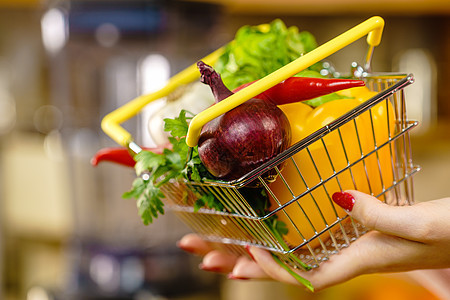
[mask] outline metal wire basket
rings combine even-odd
[[[356,189],[370,194],[391,205],[410,205],[413,201],[412,175],[420,169],[412,163],[409,132],[418,122],[408,120],[403,89],[413,82],[413,75],[383,74],[364,74],[365,85],[378,94],[357,107],[303,139],[273,159],[237,180],[229,182],[216,181],[206,182],[196,182],[184,180],[173,180],[163,185],[161,190],[165,196],[165,205],[197,233],[218,247],[237,254],[245,254],[243,246],[250,244],[269,250],[282,261],[296,268],[309,269],[318,265],[365,233],[367,229],[351,218],[331,201],[331,194],[338,190]],[[373,17],[284,67],[199,114],[191,121],[187,139],[188,146],[195,146],[202,126],[212,119],[340,49],[368,33],[369,50],[366,60],[366,67],[370,62],[370,58],[374,47],[380,42],[384,21],[378,17]],[[194,65],[172,78],[166,87],[156,93],[138,98],[105,117],[102,124],[104,131],[120,144],[138,153],[140,148],[119,124],[133,116],[149,102],[171,93],[176,87],[194,80],[199,76]],[[211,195],[224,206],[222,211],[203,208],[197,210],[194,203],[204,195]],[[252,203],[257,197],[266,197],[272,205],[262,213]],[[273,219],[284,223],[287,234],[281,235],[273,226]],[[202,60],[209,63],[215,60],[221,53],[220,49]],[[267,182],[265,175],[269,172],[276,175],[274,182]]]

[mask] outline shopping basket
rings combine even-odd
[[[379,17],[372,17],[267,76],[198,114],[191,120],[186,140],[189,147],[196,146],[201,129],[204,124],[289,77],[334,53],[366,35],[369,47],[364,68],[356,67],[368,87],[375,92],[374,96],[327,125],[314,132],[271,160],[238,179],[231,181],[211,181],[197,182],[186,180],[172,180],[161,187],[166,207],[170,209],[194,231],[219,248],[238,254],[245,254],[244,245],[253,245],[269,250],[281,261],[295,268],[308,269],[315,267],[365,233],[367,229],[351,218],[331,201],[331,194],[339,190],[356,189],[370,194],[391,205],[410,205],[413,201],[412,175],[420,169],[412,163],[409,131],[418,123],[407,119],[404,88],[413,82],[413,76],[387,73],[377,74],[368,72],[373,50],[380,42],[385,20]],[[103,130],[118,143],[136,153],[140,152],[141,148],[120,124],[134,116],[151,101],[167,96],[179,87],[199,79],[199,73],[195,64],[170,79],[166,86],[157,92],[139,97],[105,116],[102,123]],[[195,202],[204,195],[211,195],[224,206],[222,211],[205,208],[196,209]],[[251,205],[259,196],[270,199],[271,206],[262,214]],[[222,48],[202,59],[205,63],[212,64],[224,52]],[[274,221],[284,224],[284,234],[274,229]],[[277,176],[274,182],[268,182],[264,175],[268,172]]]

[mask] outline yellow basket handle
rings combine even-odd
[[[144,107],[151,102],[167,96],[168,95],[181,85],[190,83],[200,76],[197,65],[193,64],[177,74],[173,76],[163,88],[153,93],[142,95],[136,98],[108,114],[102,119],[101,126],[103,131],[121,146],[128,147],[133,140],[132,135],[120,125],[134,116]],[[224,51],[224,47],[223,46],[202,59],[206,63],[211,64],[217,60]]]
[[[381,17],[375,16],[363,22],[288,64],[270,74],[251,85],[237,92],[226,99],[210,107],[196,115],[191,121],[189,127],[186,140],[188,146],[193,147],[197,145],[200,133],[202,128],[205,124],[266,90],[280,82],[292,76],[359,39],[367,34],[367,42],[372,48],[378,45],[381,41],[382,33],[384,26],[384,21]],[[131,135],[119,125],[138,113],[144,106],[152,101],[166,96],[175,89],[178,85],[188,83],[194,80],[199,76],[199,72],[195,63],[170,79],[168,83],[163,89],[151,94],[141,96],[105,116],[102,122],[102,130],[120,145],[128,147],[132,140]],[[210,64],[216,60],[222,54],[224,49],[220,48],[206,57],[202,59],[205,63]]]

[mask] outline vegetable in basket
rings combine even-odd
[[[285,150],[290,146],[291,137],[290,126],[285,116],[277,105],[307,100],[329,94],[336,91],[358,86],[364,86],[364,82],[360,80],[331,79],[296,77],[291,77],[249,100],[230,111],[207,123],[202,129],[198,144],[199,158],[211,174],[218,178],[228,180],[237,179],[260,166]],[[234,94],[224,84],[219,74],[211,67],[200,61],[198,65],[201,75],[201,81],[210,86],[217,103]],[[239,90],[249,85],[245,83]],[[270,174],[264,178],[275,177]]]
[[[201,160],[202,150],[202,138],[209,137],[209,132],[205,130],[200,138],[198,147],[194,148],[190,158],[188,155],[188,147],[185,139],[188,127],[188,118],[183,110],[177,119],[166,119],[165,129],[171,132],[172,137],[169,139],[172,145],[171,149],[165,148],[161,154],[143,151],[135,156],[137,162],[135,166],[136,172],[139,177],[134,181],[132,189],[124,194],[124,198],[136,198],[142,220],[146,224],[150,224],[159,213],[163,213],[163,205],[161,199],[165,196],[160,192],[160,187],[171,179],[181,178],[201,182],[206,178],[213,181],[216,177],[207,169],[208,163],[204,164],[205,156]],[[267,129],[259,128],[259,135],[272,143],[274,138],[271,131],[276,130],[280,135],[280,143],[283,148],[276,149],[277,153],[272,153],[272,157],[265,158],[266,161],[290,146],[290,126],[285,114],[269,101],[254,99],[256,110],[252,111],[252,117],[246,121],[255,119],[255,114],[263,112],[262,107],[271,109],[265,111],[265,122],[271,118],[278,120]],[[218,76],[214,79],[218,85],[217,89],[213,86],[213,93],[220,99],[232,93],[222,84],[219,75],[211,68],[201,63],[199,65],[202,70],[204,82],[210,79],[209,75]],[[204,206],[221,211],[223,206],[210,195],[203,195],[197,202],[197,208]],[[262,214],[267,207],[267,195],[260,193],[259,201],[254,201],[254,209]],[[270,226],[285,234],[282,222],[278,222],[273,217]],[[249,124],[241,126],[231,126],[227,133],[230,135],[235,134],[241,134],[241,129]],[[260,141],[256,140],[257,142],[253,147],[254,152],[265,151]],[[238,175],[250,171],[241,167],[234,173]],[[244,136],[243,143],[250,144],[252,137]],[[239,106],[231,111],[239,113]],[[232,125],[236,125],[237,119],[233,118]],[[251,169],[255,168],[255,164],[250,162]],[[242,168],[245,172],[239,174]],[[146,174],[145,179],[140,175]],[[242,157],[242,151],[238,152]],[[258,160],[256,163],[263,163]],[[222,89],[221,93],[217,92]]]
[[[301,31],[295,26],[287,27],[282,20],[276,19],[270,23],[257,26],[253,26],[247,25],[240,28],[236,33],[233,42],[227,45],[224,53],[214,65],[214,67],[221,76],[226,86],[232,91],[243,84],[257,80],[275,71],[306,53],[309,52],[317,47],[317,43],[313,35],[306,31]],[[304,76],[311,77],[310,71],[319,71],[321,66],[317,64],[312,66],[306,70]]]
[[[344,98],[352,98],[351,95],[340,94],[336,97],[333,93],[341,90],[365,85],[362,80],[336,79],[327,78],[305,77],[291,77],[254,97],[256,98],[270,102],[276,105],[281,105],[295,102],[304,101],[312,106],[332,100]],[[93,166],[103,161],[110,161],[127,166],[134,167],[135,161],[127,148],[105,148],[96,153],[92,160]],[[227,87],[222,85],[219,90],[215,92],[222,95],[214,95],[220,97],[231,94]],[[161,153],[164,148],[170,147],[170,143],[166,143],[153,149],[143,149],[149,151]],[[248,86],[254,82],[244,84],[232,91],[236,92]],[[301,107],[310,108],[308,104]],[[301,119],[301,114],[296,117]]]
[[[339,190],[357,189],[363,192],[378,195],[393,184],[393,166],[391,162],[391,150],[389,146],[381,147],[393,134],[395,127],[394,109],[390,101],[383,101],[356,118],[353,122],[346,123],[340,127],[339,131],[330,132],[324,138],[297,153],[293,156],[296,166],[292,163],[285,164],[281,173],[287,183],[292,183],[289,190],[280,178],[269,185],[277,200],[271,197],[272,209],[284,204],[293,199],[293,195],[299,195],[319,184],[343,169],[347,169],[327,182],[323,186],[309,192],[297,201],[289,205],[282,211],[278,213],[279,220],[286,223],[288,232],[285,236],[286,241],[295,246],[304,242],[301,235],[307,240],[326,227],[325,222],[331,225],[338,217],[343,218],[346,212],[333,206],[329,194]],[[365,87],[358,87],[339,92],[343,95],[350,98],[331,101],[314,108],[302,103],[287,104],[279,107],[287,116],[291,124],[293,143],[298,142],[356,107],[376,94]],[[317,240],[309,244],[313,247],[320,245]],[[326,233],[321,236],[322,242],[329,237]],[[368,156],[364,160],[354,163],[364,155]],[[378,146],[377,153],[370,153]],[[303,211],[308,211],[307,218]]]
[[[179,178],[183,177],[187,179],[200,182],[205,179],[214,180],[218,177],[207,169],[208,163],[204,164],[205,156],[201,160],[202,150],[202,137],[199,141],[199,147],[194,148],[192,156],[185,166],[188,155],[188,147],[185,141],[185,137],[187,133],[189,117],[186,116],[186,111],[182,111],[177,119],[165,119],[165,129],[171,132],[170,144],[152,151],[143,151],[135,156],[136,164],[131,159],[129,152],[124,149],[113,149],[114,153],[101,151],[94,157],[97,162],[105,160],[115,161],[124,164],[128,163],[130,167],[135,165],[136,173],[139,177],[145,172],[147,180],[140,177],[136,179],[131,190],[123,195],[127,198],[136,198],[142,220],[146,224],[151,223],[154,217],[157,217],[158,212],[163,213],[161,199],[165,196],[159,191],[160,186],[173,178]],[[284,111],[291,119],[291,126],[284,115],[272,102],[278,102],[273,96],[277,94],[272,92],[270,100],[261,100],[253,99],[264,106],[271,105],[271,111],[276,111],[284,124],[273,126],[279,129],[288,127],[289,131],[283,134],[290,134],[290,128],[302,115],[292,116],[292,112],[299,110]],[[214,198],[205,196],[198,199],[197,208],[205,206],[219,210],[223,208]],[[297,92],[299,94],[303,93],[316,96],[321,93],[314,88],[313,93],[305,89],[305,83],[310,79],[302,78],[296,78],[294,82],[298,80],[302,81]],[[224,86],[220,85],[219,89],[213,88],[218,98],[232,93]],[[283,87],[289,87],[289,93],[297,94],[293,91],[294,86],[280,83],[276,90],[279,95],[287,95],[282,91]],[[357,80],[350,81],[344,80],[340,87],[361,86],[361,81]],[[291,101],[304,100],[306,97],[299,96],[288,99],[279,100],[282,104]],[[250,169],[240,168],[241,172],[234,172],[240,176],[256,167],[254,163]],[[283,149],[290,145],[290,138],[282,137]],[[297,103],[296,108],[303,107],[312,110],[307,104]],[[264,209],[259,209],[267,204],[257,204],[259,213],[264,214]],[[256,151],[265,149],[259,146],[263,145],[259,142],[255,144]],[[267,202],[267,195],[261,195],[260,202]],[[330,84],[335,85],[337,81],[333,79],[326,79]],[[243,140],[248,146],[250,139],[245,135]],[[266,132],[261,134],[265,137],[274,137]],[[292,127],[297,136],[298,132],[298,127]],[[231,163],[240,163],[239,157]],[[220,84],[220,77],[216,77],[216,83]],[[203,131],[203,138],[208,135],[207,131]],[[278,222],[278,228],[283,227],[282,222]],[[208,69],[204,64],[200,63],[204,70]],[[220,88],[225,94],[217,94]],[[264,98],[264,93],[255,97]],[[281,152],[280,148],[272,157]],[[325,93],[330,91],[325,85]],[[310,81],[317,82],[313,77]],[[244,152],[239,151],[239,156]],[[217,72],[213,72],[216,76],[218,76]],[[254,114],[250,117],[254,120]],[[320,81],[323,87],[324,82]],[[160,180],[163,175],[164,179]]]
[[[312,99],[328,95],[335,92],[356,87],[360,87],[365,85],[364,81],[360,80],[311,77],[290,77],[254,97],[256,98],[268,101],[278,105],[293,103]],[[251,82],[243,85],[232,91],[236,92],[250,85],[255,82]],[[338,97],[342,99],[346,97]],[[311,101],[307,103],[310,104]]]
[[[121,147],[107,147],[109,148],[104,148],[97,151],[90,161],[91,165],[96,166],[102,162],[108,161],[125,166],[130,167],[134,167],[136,163],[134,158],[129,149]],[[159,154],[163,154],[164,149],[172,147],[170,143],[165,143],[167,144],[156,146],[158,147],[148,148],[144,147],[143,150],[154,153]]]
[[[253,98],[209,122],[203,126],[198,143],[199,157],[206,168],[214,177],[227,180],[237,179],[268,161],[288,148],[291,143],[291,129],[287,117],[275,104],[270,101]],[[233,94],[223,83],[219,74],[211,67],[200,61],[198,65],[201,75],[201,82],[210,86],[217,103]]]
[[[288,27],[280,19],[276,19],[270,23],[254,26],[247,25],[240,28],[237,32],[232,42],[226,46],[225,51],[213,66],[221,76],[224,83],[230,90],[235,90],[244,85],[247,85],[266,76],[298,58],[303,55],[313,50],[317,47],[317,43],[313,35],[307,31],[300,31],[298,27],[294,26]],[[308,104],[315,107],[323,103],[344,97],[330,91],[326,93],[322,92],[322,96],[311,97],[306,100]],[[322,68],[321,63],[317,63],[300,72],[293,77],[324,78],[319,72]],[[307,90],[314,90],[310,88]]]
[[[162,153],[156,153],[144,150],[134,156],[136,162],[135,166],[135,171],[138,177],[133,181],[132,188],[123,194],[123,198],[132,198],[136,199],[139,214],[144,224],[147,225],[153,222],[154,218],[158,218],[158,214],[164,214],[164,205],[162,200],[165,196],[161,191],[161,186],[174,179],[186,179],[196,181],[201,181],[205,178],[213,178],[202,164],[199,158],[197,149],[194,149],[189,157],[189,148],[186,143],[186,136],[188,128],[188,122],[192,118],[187,111],[182,110],[177,118],[171,119],[165,119],[164,129],[170,133],[169,141],[172,147],[165,148]],[[223,207],[208,195],[197,200],[203,205],[221,211]]]

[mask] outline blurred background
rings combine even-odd
[[[217,275],[198,271],[200,260],[177,249],[176,242],[188,230],[169,213],[150,226],[144,226],[139,218],[134,200],[125,200],[120,196],[130,188],[135,175],[132,169],[106,163],[96,168],[90,166],[90,159],[99,148],[117,145],[100,130],[100,122],[104,115],[141,94],[161,88],[169,77],[231,40],[239,27],[269,22],[276,18],[314,34],[320,45],[373,15],[381,15],[387,21],[382,42],[375,50],[373,65],[374,71],[401,71],[415,74],[416,82],[407,93],[409,117],[421,121],[412,136],[415,163],[423,167],[414,180],[416,201],[425,201],[450,195],[450,188],[446,181],[450,174],[450,89],[447,81],[450,76],[450,2],[442,0],[424,1],[370,0],[362,2],[351,0],[302,0],[165,1],[137,0],[0,0],[0,299],[44,300],[49,299],[225,299],[385,299],[437,299],[429,287],[400,275],[377,275],[365,276],[315,295],[308,294],[299,288],[266,282],[234,282]],[[165,103],[160,101],[124,125],[145,145],[152,146],[147,123]],[[363,61],[366,49],[363,42],[348,47],[332,57],[337,69],[347,73],[352,61]]]

